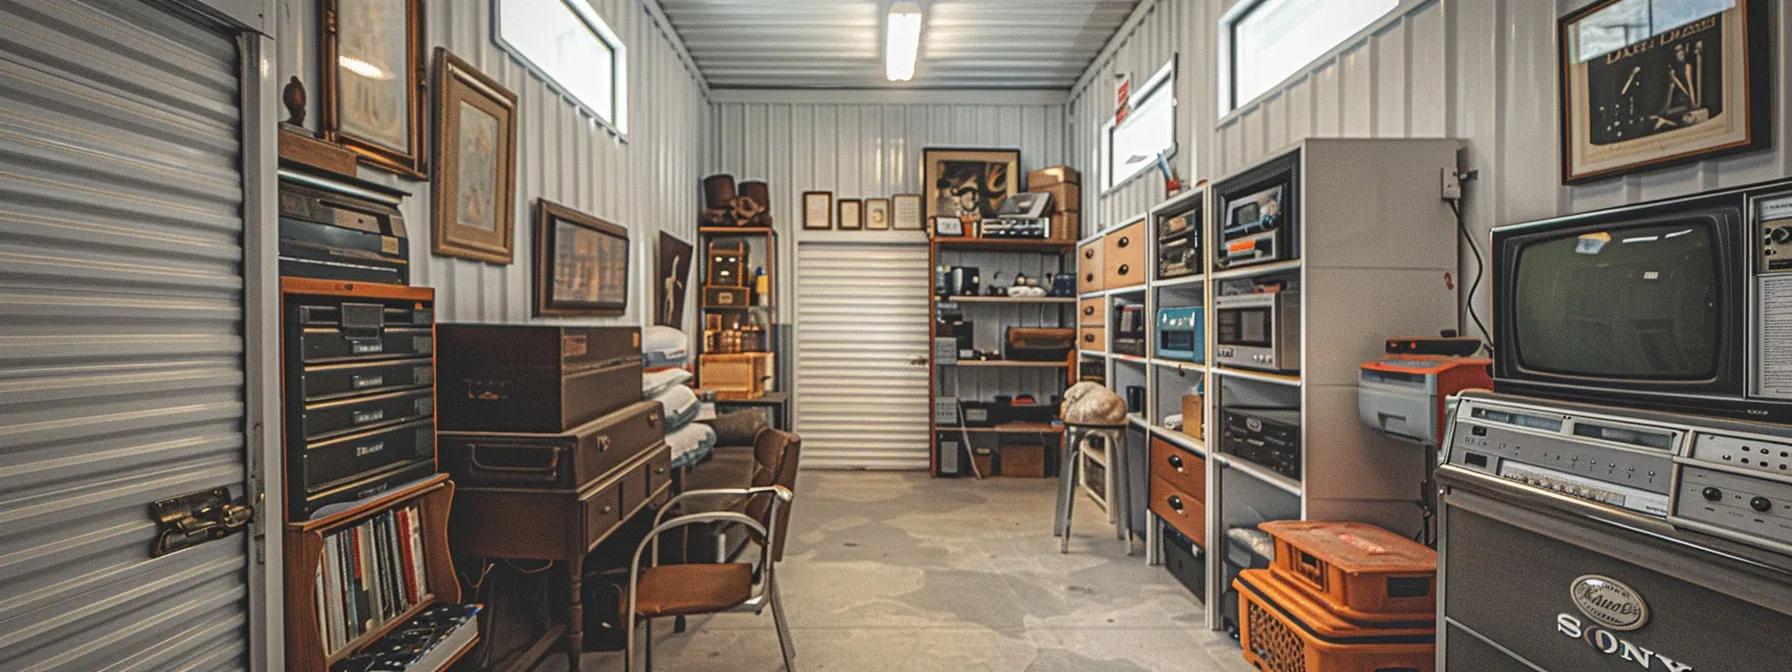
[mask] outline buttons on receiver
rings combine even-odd
[[[1756,496],[1751,498],[1749,503],[1751,508],[1758,512],[1764,513],[1770,511],[1773,507],[1771,500],[1762,496]]]
[[[1724,495],[1719,488],[1708,486],[1701,489],[1701,494],[1706,500],[1714,502],[1720,501]]]

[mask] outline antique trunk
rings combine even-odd
[[[579,490],[658,443],[664,440],[663,408],[659,402],[643,400],[568,431],[556,433],[520,433],[443,431],[439,436],[442,466],[461,486],[533,488],[560,490]]]
[[[638,327],[564,327],[529,325],[444,324],[439,326],[439,427],[445,431],[562,433],[641,400],[643,362]]]

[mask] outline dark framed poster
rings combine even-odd
[[[539,199],[535,220],[534,316],[597,316],[622,314],[627,308],[629,264],[629,241],[627,229],[545,199]]]
[[[1575,184],[1724,155],[1771,147],[1773,30],[1766,0],[1602,0],[1563,17],[1559,22],[1562,165],[1564,183]]]
[[[1015,149],[928,148],[923,150],[923,180],[927,190],[924,217],[952,216],[960,219],[966,230],[973,230],[984,218],[993,218],[1005,199],[1019,191],[1020,171],[1020,151]]]
[[[681,329],[688,292],[688,280],[691,271],[694,248],[691,244],[668,233],[661,232],[659,236],[656,275],[659,281],[655,288],[656,295],[654,324]]]

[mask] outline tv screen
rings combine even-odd
[[[1519,367],[1534,372],[1583,377],[1653,381],[1712,379],[1719,374],[1720,321],[1718,253],[1711,221],[1621,227],[1533,240],[1518,248],[1512,298],[1513,336]]]

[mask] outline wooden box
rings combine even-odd
[[[1001,475],[1007,477],[1042,478],[1046,476],[1045,456],[1046,448],[1041,444],[1010,444],[1001,446]]]
[[[1188,394],[1181,397],[1182,422],[1182,431],[1186,434],[1198,437],[1202,436],[1202,430],[1204,426],[1204,396],[1199,394]]]
[[[1432,618],[1380,627],[1364,627],[1344,620],[1304,593],[1282,582],[1272,570],[1246,569],[1232,584],[1239,594],[1239,640],[1245,659],[1262,672],[1374,672],[1384,670],[1409,670],[1417,672],[1435,672],[1435,631]]]
[[[1146,222],[1141,221],[1121,228],[1106,235],[1102,240],[1101,265],[1104,275],[1102,282],[1102,289],[1112,289],[1143,284],[1146,278]]]
[[[1154,471],[1150,479],[1148,508],[1166,523],[1189,538],[1202,548],[1206,548],[1205,522],[1206,514],[1205,505],[1200,496],[1183,490],[1167,481],[1160,473]]]
[[[699,368],[700,383],[703,388],[716,391],[718,400],[735,401],[757,399],[764,396],[767,382],[771,377],[773,353],[739,353],[735,354],[705,354],[700,357]]]
[[[1063,212],[1049,215],[1049,230],[1048,235],[1050,239],[1060,241],[1073,242],[1081,239],[1081,227],[1080,214],[1076,212]]]
[[[1082,206],[1080,185],[1072,183],[1061,183],[1037,188],[1033,188],[1029,191],[1048,193],[1052,194],[1052,202],[1050,208],[1052,213],[1079,213]]]
[[[1080,174],[1074,168],[1064,165],[1059,165],[1032,171],[1027,174],[1027,190],[1036,191],[1058,184],[1080,184]]]
[[[1333,612],[1346,619],[1359,622],[1409,621],[1433,618],[1436,606],[1435,583],[1437,556],[1433,549],[1373,525],[1347,522],[1277,521],[1258,526],[1276,540],[1276,559],[1271,569],[1281,581],[1328,605]]]
[[[1078,294],[1086,294],[1102,290],[1105,276],[1102,266],[1103,244],[1098,240],[1082,245],[1077,252],[1078,288]]]
[[[975,473],[980,477],[986,477],[994,475],[994,450],[988,447],[972,447],[970,452],[975,468]]]
[[[1100,326],[1082,325],[1078,329],[1079,333],[1076,346],[1078,350],[1094,352],[1107,352],[1106,329]]]
[[[705,285],[703,289],[703,307],[707,308],[720,307],[736,307],[747,306],[750,300],[749,291],[746,287],[733,286]]]
[[[1104,299],[1100,297],[1084,299],[1079,300],[1078,325],[1097,326],[1105,326],[1105,318]]]

